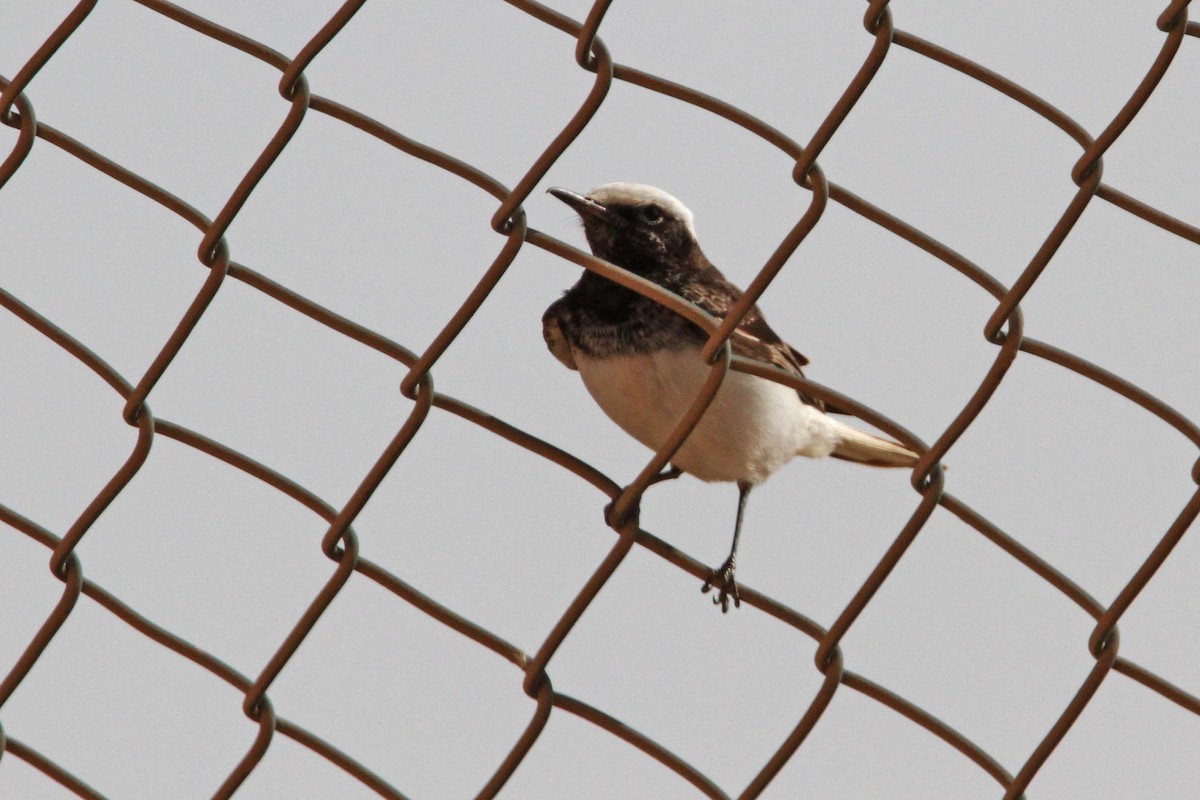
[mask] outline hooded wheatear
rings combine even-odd
[[[615,423],[650,449],[658,450],[695,400],[711,369],[699,354],[707,336],[701,328],[658,303],[587,270],[577,283],[545,311],[542,330],[549,350],[567,367],[579,372],[589,393]],[[896,443],[861,431],[830,417],[822,403],[777,382],[731,370],[699,422],[671,459],[672,466],[704,481],[736,481],[740,499],[729,558],[711,574],[701,590],[720,589],[714,599],[727,612],[730,600],[740,606],[735,574],[737,546],[749,491],[798,454],[814,458],[832,456],[873,466],[906,467],[915,464],[918,455]],[[670,290],[717,318],[723,318],[741,294],[704,255],[695,236],[692,213],[675,197],[649,185],[610,182],[582,196],[556,187],[548,191],[578,212],[593,254]],[[784,341],[767,324],[757,306],[750,307],[730,339],[733,352],[800,376],[807,359]]]

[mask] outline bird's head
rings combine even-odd
[[[630,183],[608,183],[581,195],[559,188],[549,188],[549,192],[579,213],[590,248],[595,255],[651,279],[663,274],[685,269],[704,258],[696,240],[691,211],[673,196],[652,186]]]

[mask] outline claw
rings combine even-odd
[[[668,468],[659,473],[648,482],[647,488],[661,482],[675,479],[682,475],[683,471],[678,467],[671,464]],[[617,527],[614,523],[612,514],[617,498],[615,498],[604,506],[603,512],[605,523],[611,527]],[[626,517],[631,516],[639,510],[640,501],[627,513]]]
[[[740,608],[740,595],[735,578],[735,564],[732,557],[716,570],[710,572],[709,576],[701,588],[702,593],[708,593],[716,586],[720,590],[712,599],[714,605],[720,605],[722,613],[728,613],[731,597],[734,607]]]

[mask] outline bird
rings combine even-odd
[[[579,373],[588,393],[614,423],[648,448],[659,449],[694,402],[711,369],[700,353],[709,336],[702,328],[662,304],[589,270],[544,312],[543,337],[550,352],[566,367]],[[731,369],[698,423],[671,458],[671,467],[661,478],[687,473],[705,482],[734,482],[738,489],[738,506],[728,559],[710,573],[701,591],[719,590],[711,599],[725,613],[742,603],[735,575],[738,545],[750,491],[797,455],[817,459],[828,456],[877,467],[911,467],[919,455],[898,443],[858,429],[830,416],[841,411],[782,383]],[[698,242],[692,212],[673,195],[645,183],[605,183],[581,195],[555,186],[547,192],[569,206],[579,217],[592,254],[669,290],[721,320],[743,294],[707,259]],[[750,307],[728,339],[733,353],[801,377],[808,360],[770,328],[757,304]]]

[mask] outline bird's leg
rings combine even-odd
[[[739,497],[736,521],[730,553],[725,562],[716,570],[712,572],[702,587],[702,592],[707,593],[716,585],[719,589],[718,595],[713,597],[713,603],[721,605],[722,613],[727,613],[731,597],[735,607],[740,607],[740,598],[735,578],[735,573],[737,549],[747,500],[753,485],[746,481],[738,481]]]

